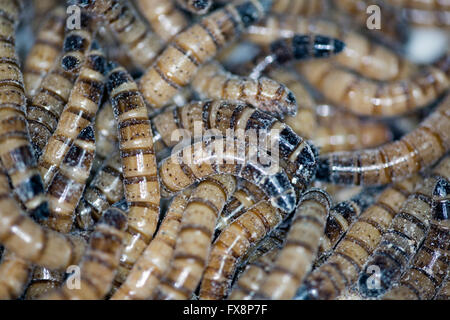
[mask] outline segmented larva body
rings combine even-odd
[[[187,27],[189,23],[187,18],[175,5],[173,1],[149,0],[136,0],[137,4],[143,15],[148,21],[154,30],[163,40],[168,41]]]
[[[114,115],[113,110],[109,101],[104,103],[104,104],[100,109],[95,120],[96,148],[96,158],[94,162],[93,171],[96,172],[99,166],[103,164],[118,148],[118,133],[117,124]]]
[[[78,227],[83,230],[92,230],[96,222],[101,218],[101,214],[109,207],[120,200],[124,197],[124,192],[122,170],[121,160],[119,152],[116,152],[106,161],[104,163],[95,175],[95,177],[87,187],[79,204],[76,210],[76,222]]]
[[[183,213],[189,200],[192,190],[188,188],[174,197],[162,222],[155,237],[150,243],[139,258],[125,281],[122,285],[114,294],[111,298],[113,300],[133,300],[148,299],[152,297],[156,288],[165,272],[169,269],[179,231]]]
[[[339,64],[355,71],[366,77],[382,81],[399,79],[409,75],[416,67],[411,63],[401,56],[383,46],[377,44],[365,36],[354,31],[347,31],[337,24],[331,21],[323,19],[299,17],[294,15],[271,15],[260,22],[249,27],[246,33],[246,38],[255,43],[267,46],[279,39],[288,39],[292,38],[297,34],[314,34],[337,38],[341,40],[345,45],[343,51],[332,59]]]
[[[50,210],[49,218],[45,221],[45,225],[52,229],[63,233],[67,233],[71,230],[75,217],[75,210],[79,202],[85,188],[86,182],[90,174],[95,153],[95,138],[92,126],[89,126],[82,130],[70,148],[60,166],[58,171],[47,188],[47,192],[49,200]]]
[[[423,183],[423,179],[417,176],[415,176],[391,187],[383,191],[378,198],[377,202],[364,211],[360,216],[348,229],[346,234],[337,245],[332,254],[326,261],[317,268],[305,279],[304,284],[299,291],[297,298],[306,299],[333,300],[340,296],[355,283],[361,270],[370,256],[377,247],[381,240],[383,235],[388,229],[392,220],[411,193]]]
[[[417,73],[403,80],[384,82],[375,82],[343,69],[329,62],[318,63],[313,61],[307,64],[298,65],[298,69],[303,76],[330,101],[343,109],[359,115],[388,117],[401,115],[427,106],[438,98],[449,88],[450,82],[449,76],[450,64],[450,55],[446,55],[438,64],[427,66]]]
[[[15,50],[15,28],[21,8],[17,5],[21,2],[13,1],[3,1],[0,5],[0,44],[1,48],[0,59],[0,81],[2,85],[0,89],[0,162],[11,180],[14,192],[32,216],[38,219],[46,218],[48,214],[48,206],[44,191],[42,180],[37,169],[37,165],[33,149],[30,143],[29,133],[26,118],[26,100],[23,83],[23,77]]]
[[[366,266],[359,276],[359,290],[363,296],[378,297],[382,295],[392,287],[416,252],[429,231],[432,207],[432,196],[437,182],[442,178],[448,179],[450,176],[450,157],[445,157],[433,172],[431,176],[425,180],[424,185],[413,193],[403,205],[401,210],[393,219],[388,229],[384,234],[379,245],[367,262]],[[372,271],[369,266],[378,266],[380,270],[379,279],[379,285],[375,287],[368,285]]]
[[[243,180],[239,182],[239,186],[223,209],[217,223],[215,228],[216,232],[220,232],[229,225],[232,221],[236,219],[244,213],[251,207],[255,204],[262,200],[266,197],[263,191],[249,182]]]
[[[239,259],[257,243],[269,233],[280,223],[284,220],[285,216],[282,212],[276,209],[266,201],[262,201],[255,205],[225,228],[214,243],[209,258],[200,288],[200,299],[216,300],[221,299],[227,296],[231,286],[232,278],[236,270]]]
[[[213,2],[213,0],[176,0],[176,2],[179,6],[188,11],[192,13],[200,15],[202,14],[206,14],[209,10]]]
[[[125,239],[126,245],[122,258],[116,282],[122,283],[141,253],[151,240],[156,228],[160,212],[160,189],[157,172],[157,166],[154,148],[152,131],[147,109],[143,98],[135,82],[124,68],[112,66],[108,76],[107,86],[118,127],[119,135],[119,146],[121,157],[123,179],[125,195],[130,207],[128,215],[128,228]]]
[[[140,89],[147,103],[153,108],[160,108],[166,105],[179,90],[190,82],[201,65],[216,55],[219,50],[236,38],[242,30],[261,19],[272,6],[272,0],[250,0],[236,5],[231,4],[208,15],[184,31],[178,34],[156,60],[152,67],[148,69],[141,79],[140,84]]]
[[[65,283],[59,288],[42,297],[42,299],[53,300],[96,300],[103,299],[109,291],[116,273],[123,247],[124,232],[127,225],[127,218],[123,208],[117,207],[112,207],[105,211],[101,219],[96,225],[95,229],[91,236],[89,244],[83,257],[80,263],[80,288],[72,288]]]
[[[289,127],[272,116],[251,107],[247,104],[235,101],[208,101],[190,103],[187,106],[163,113],[153,120],[154,127],[161,136],[163,142],[169,147],[178,142],[172,138],[172,133],[178,129],[186,129],[191,135],[198,134],[194,129],[195,125],[199,126],[202,134],[207,130],[212,130],[226,136],[229,128],[239,136],[239,132],[244,133],[255,129],[260,137],[267,132],[267,144],[274,148],[279,148],[279,157],[287,163],[281,163],[287,174],[291,179],[292,184],[298,187],[299,191],[305,190],[311,180],[316,168],[315,149]],[[244,156],[237,154],[238,158]]]
[[[264,191],[273,206],[285,212],[292,212],[296,204],[296,192],[284,170],[280,168],[275,159],[269,157],[267,161],[271,163],[271,169],[266,167],[249,159],[246,159],[245,152],[236,152],[233,145],[233,149],[228,148],[224,149],[227,143],[221,139],[217,139],[212,141],[201,141],[184,148],[163,161],[159,170],[159,174],[161,181],[161,187],[169,194],[176,193],[195,183],[215,174],[229,174],[246,180],[254,184]],[[236,144],[237,139],[232,142]]]
[[[300,15],[308,17],[309,16],[319,15],[324,11],[325,7],[325,2],[322,0],[316,0],[312,1],[308,0],[276,0],[271,10],[271,11],[275,13],[286,13],[296,15]]]
[[[35,300],[49,292],[59,287],[64,281],[65,272],[56,270],[50,270],[44,267],[36,266],[32,273],[31,279],[26,290],[25,295],[25,300]]]
[[[450,298],[450,278],[449,273],[437,293],[435,297],[433,298],[436,300],[449,300]]]
[[[27,261],[53,269],[65,269],[68,265],[77,264],[84,250],[86,244],[80,238],[75,236],[65,235],[43,228],[21,212],[14,198],[12,198],[7,177],[4,173],[0,173],[0,242],[10,251]]]
[[[192,82],[192,88],[203,98],[208,98],[228,100],[239,100],[250,104],[256,108],[271,114],[277,117],[283,118],[285,114],[290,115],[296,114],[297,110],[296,96],[284,85],[266,77],[262,77],[257,80],[245,77],[238,76],[226,71],[221,65],[216,62],[211,62],[202,67],[197,73]]]
[[[63,161],[73,142],[83,129],[92,124],[102,99],[105,80],[105,67],[106,61],[102,51],[95,48],[93,48],[87,55],[86,60],[71,92],[68,102],[61,115],[58,123],[56,129],[48,141],[42,155],[39,160],[39,167],[45,186],[49,185]]]
[[[24,289],[29,278],[30,269],[30,264],[25,260],[8,251],[3,254],[0,265],[0,300],[6,300],[17,299],[22,293]]]
[[[440,106],[413,131],[397,141],[383,145],[379,148],[350,152],[331,153],[320,158],[316,178],[338,184],[371,185],[381,185],[401,180],[430,166],[443,156],[450,149],[450,95],[442,102]]]
[[[236,182],[235,178],[229,175],[217,175],[206,179],[199,184],[193,191],[184,211],[180,227],[170,268],[161,281],[156,293],[156,299],[164,299],[169,300],[178,299],[189,299],[201,280],[210,254],[211,243],[217,219],[225,204],[234,191],[236,186]]]
[[[410,264],[408,268],[402,275],[397,285],[395,286],[382,297],[386,300],[428,300],[432,299],[443,282],[449,270],[450,246],[449,248],[450,236],[450,223],[448,213],[450,206],[450,183],[447,179],[441,178],[437,182],[433,191],[433,202],[432,219],[430,223],[430,229],[421,247]]]
[[[289,299],[293,298],[304,277],[310,270],[318,252],[319,243],[324,232],[325,223],[328,215],[331,204],[331,199],[327,193],[319,189],[311,189],[304,194],[296,210],[291,227],[289,231],[283,248],[280,252],[269,274],[263,281],[259,290],[258,296],[265,298],[276,299]]]
[[[99,0],[93,1],[89,0],[86,9],[96,14],[99,18],[105,22],[113,33],[116,38],[136,64],[143,68],[149,68],[163,47],[163,43],[157,35],[151,31],[145,21],[136,12],[129,1],[111,0]]]
[[[33,97],[37,91],[43,78],[56,62],[60,54],[64,38],[65,18],[65,11],[63,7],[58,6],[49,13],[49,15],[42,25],[36,36],[35,43],[28,54],[24,66],[24,81],[26,92],[28,97]]]

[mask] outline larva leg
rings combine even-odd
[[[117,207],[110,207],[103,215],[91,236],[89,244],[83,257],[80,263],[80,288],[71,288],[65,283],[59,288],[45,295],[42,299],[51,300],[98,300],[104,298],[110,289],[112,284],[123,248],[123,241],[127,218],[123,208]]]
[[[430,224],[432,201],[432,195],[435,186],[441,177],[448,179],[450,176],[450,157],[446,157],[441,162],[430,177],[425,180],[423,187],[416,190],[403,205],[401,210],[393,219],[388,230],[384,235],[379,245],[367,262],[366,266],[359,276],[359,290],[363,296],[378,297],[390,289],[402,273],[424,239],[430,228]],[[371,266],[378,266],[380,273],[380,282],[378,286],[369,286],[369,278],[372,274]]]
[[[82,130],[70,148],[60,166],[52,181],[48,187],[47,192],[49,198],[50,210],[50,217],[45,221],[45,225],[54,230],[64,233],[68,233],[72,228],[75,217],[75,210],[83,193],[88,178],[90,174],[95,153],[95,138],[92,126],[89,126]]]
[[[152,297],[156,288],[159,284],[162,276],[169,269],[179,231],[183,213],[189,200],[192,190],[187,189],[175,196],[169,207],[165,217],[155,237],[150,243],[137,261],[126,280],[110,299],[115,300],[125,300],[148,299]]]
[[[237,219],[222,232],[214,243],[203,278],[200,290],[200,299],[216,300],[226,297],[230,288],[232,278],[236,270],[238,260],[253,246],[276,227],[286,217],[281,212],[273,207],[267,201],[262,201],[252,207]]]
[[[22,293],[25,288],[27,282],[28,282],[30,270],[30,264],[23,259],[10,252],[7,252],[3,254],[0,266],[0,300],[6,300],[17,299]]]
[[[197,23],[177,35],[142,77],[140,83],[140,89],[147,103],[153,108],[160,108],[166,105],[179,89],[190,83],[196,72],[202,64],[216,55],[219,50],[234,39],[245,28],[262,18],[270,8],[272,4],[272,0],[250,0],[237,5],[231,4],[203,18]]]
[[[154,30],[163,40],[168,41],[170,40],[188,26],[188,19],[175,5],[173,1],[157,0],[137,0],[137,4],[142,13],[147,19]]]
[[[87,187],[81,200],[76,210],[76,223],[79,228],[85,230],[92,230],[96,222],[101,218],[101,214],[110,206],[122,199],[124,195],[122,169],[119,152],[116,152],[105,162],[96,174],[94,178]]]
[[[67,104],[62,113],[56,129],[47,143],[42,155],[39,160],[39,168],[45,184],[47,187],[51,182],[73,142],[83,129],[92,124],[101,102],[103,93],[105,78],[106,66],[105,68],[106,61],[102,51],[98,49],[96,45],[94,45],[89,53],[72,90]]]
[[[200,94],[202,98],[208,98],[230,100],[240,100],[250,104],[256,108],[283,119],[285,114],[290,115],[294,115],[297,111],[296,97],[286,86],[268,78],[262,77],[257,80],[234,75],[228,72],[217,63],[213,62],[202,67],[192,81],[192,88]]]
[[[213,0],[176,0],[177,4],[184,9],[192,13],[200,15],[205,14],[208,12],[213,2]]]
[[[351,152],[331,153],[320,158],[317,174],[317,179],[339,184],[372,185],[381,185],[401,180],[430,166],[443,156],[450,149],[450,95],[442,102],[440,106],[413,131],[397,141],[386,144],[378,148]]]
[[[342,294],[356,282],[360,271],[372,253],[380,242],[383,235],[387,230],[392,220],[411,193],[423,183],[423,179],[416,176],[391,187],[382,192],[378,198],[377,202],[364,211],[356,221],[349,228],[346,234],[338,244],[328,259],[311,273],[306,278],[303,285],[297,294],[297,299],[308,299],[333,300]]]
[[[143,98],[131,76],[121,67],[111,66],[109,73],[107,86],[118,127],[123,179],[125,195],[130,207],[128,218],[128,228],[125,239],[127,245],[123,254],[116,283],[122,283],[138,258],[153,237],[160,213],[160,189],[157,172],[157,167],[153,143],[152,131],[147,109]]]
[[[211,243],[217,219],[225,204],[235,189],[236,182],[234,177],[227,175],[217,175],[209,178],[201,182],[193,191],[184,211],[175,248],[171,267],[163,278],[156,292],[156,299],[164,299],[168,300],[179,299],[189,299],[202,278],[203,272],[206,266],[210,251]]]
[[[321,190],[313,189],[308,191],[303,195],[297,208],[293,220],[292,225],[287,236],[286,242],[283,248],[280,252],[272,269],[261,285],[258,296],[265,298],[276,299],[289,299],[293,298],[305,275],[310,271],[313,262],[318,252],[319,243],[324,231],[325,223],[331,204],[331,200],[328,194]]]
[[[0,89],[0,162],[11,180],[14,192],[32,216],[38,219],[45,219],[48,215],[48,206],[44,191],[42,180],[39,174],[33,149],[30,143],[29,134],[26,118],[26,100],[23,83],[23,76],[19,66],[18,58],[15,52],[15,28],[21,8],[17,6],[19,2],[5,1],[1,3],[0,24],[0,45],[1,49],[0,78],[2,85]]]
[[[24,82],[27,96],[32,97],[35,95],[43,78],[56,62],[59,56],[62,46],[64,37],[65,17],[65,11],[63,7],[59,6],[52,10],[40,29],[37,34],[35,42],[25,61],[24,68]]]
[[[113,110],[109,101],[104,103],[104,104],[100,109],[95,120],[96,146],[96,158],[94,162],[93,168],[93,172],[97,172],[97,170],[118,148],[118,131],[116,121],[114,115]]]

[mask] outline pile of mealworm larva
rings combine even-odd
[[[450,30],[450,2],[446,0],[89,0],[0,0],[0,299],[446,299],[450,299],[450,95],[450,51],[447,47],[435,61],[422,65],[407,59],[405,51],[412,30],[417,27]]]

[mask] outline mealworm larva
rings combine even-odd
[[[308,299],[333,300],[342,294],[356,282],[360,271],[372,253],[380,242],[383,235],[388,228],[392,220],[411,193],[422,184],[423,180],[418,175],[389,187],[378,196],[377,202],[364,211],[360,216],[349,228],[346,234],[337,245],[332,254],[328,259],[311,273],[305,280],[303,285],[297,294],[297,298]]]
[[[262,201],[255,205],[224,229],[214,243],[211,252],[208,263],[206,267],[200,289],[200,299],[216,300],[226,297],[230,288],[232,278],[236,270],[238,261],[245,253],[278,225],[287,216],[272,206],[266,201]]]
[[[8,251],[3,254],[0,266],[0,300],[9,300],[18,298],[22,293],[24,289],[29,278],[30,268],[30,264],[23,259]]]
[[[103,164],[118,148],[118,131],[116,121],[114,115],[113,110],[109,101],[103,104],[99,111],[95,120],[96,148],[96,158],[94,162],[93,168],[93,172],[96,172],[99,166]]]
[[[234,191],[236,186],[236,182],[235,178],[229,175],[217,175],[206,179],[199,184],[193,191],[184,211],[180,226],[178,235],[170,268],[161,281],[156,293],[156,299],[164,299],[168,300],[179,299],[189,299],[202,278],[203,272],[206,266],[211,249],[211,243],[217,219],[226,202]]]
[[[125,281],[122,285],[114,294],[111,299],[114,300],[128,300],[147,299],[151,298],[162,277],[169,267],[173,254],[183,214],[190,197],[192,190],[188,188],[176,196],[172,201],[157,233],[155,237],[150,243],[139,258]]]
[[[408,268],[401,277],[397,285],[395,286],[382,297],[386,300],[429,300],[434,297],[438,289],[443,282],[449,269],[449,260],[450,252],[449,248],[450,236],[450,226],[448,212],[450,205],[450,183],[447,179],[441,178],[437,182],[433,191],[433,200],[432,219],[430,223],[430,229],[421,247],[410,264]],[[441,197],[445,199],[435,199]]]
[[[43,228],[23,213],[21,211],[15,199],[11,197],[8,179],[4,173],[0,173],[0,242],[10,251],[22,258],[33,263],[53,269],[64,269],[73,264],[76,264],[84,251],[85,245],[84,241],[77,236],[65,235]]]
[[[264,192],[257,187],[244,180],[239,182],[239,186],[223,209],[216,225],[216,233],[221,231],[229,225],[232,221],[236,219],[244,213],[251,207],[258,202],[265,198]]]
[[[163,142],[168,146],[174,146],[178,141],[172,138],[172,133],[177,129],[185,129],[192,135],[202,134],[207,130],[213,130],[217,131],[225,136],[231,132],[226,131],[230,129],[238,135],[240,131],[257,130],[259,135],[266,134],[271,140],[268,144],[279,147],[279,157],[287,163],[281,163],[287,174],[291,179],[292,184],[298,187],[299,191],[305,190],[314,175],[316,164],[315,148],[294,132],[290,127],[271,116],[251,107],[247,104],[235,101],[220,101],[209,100],[200,102],[194,102],[182,108],[176,108],[163,113],[153,119],[153,123]],[[196,129],[196,125],[200,131]],[[241,157],[244,155],[236,155]]]
[[[213,0],[176,0],[176,2],[179,6],[188,11],[195,14],[199,15],[206,14],[209,10],[213,2]]]
[[[357,32],[340,27],[337,23],[323,19],[301,17],[293,15],[271,15],[260,22],[249,27],[246,34],[246,38],[255,43],[266,46],[279,39],[288,39],[293,38],[295,34],[313,34],[326,36],[339,39],[346,44],[342,52],[334,57],[334,61],[346,67],[356,71],[366,77],[382,81],[399,79],[408,75],[417,68],[411,63],[401,56],[383,46],[377,44],[365,36]]]
[[[143,19],[136,12],[129,1],[111,0],[90,0],[88,1],[82,1],[87,10],[94,13],[104,21],[118,41],[124,48],[135,63],[144,69],[150,67],[154,60],[162,49],[163,43],[159,37],[150,29]]]
[[[137,4],[143,15],[148,21],[154,30],[163,40],[168,41],[183,30],[188,26],[188,19],[175,5],[173,1],[155,0],[137,0]]]
[[[196,72],[203,63],[215,56],[219,50],[234,39],[245,28],[261,19],[272,6],[272,0],[249,0],[239,4],[231,4],[208,15],[192,26],[177,35],[156,60],[152,67],[148,69],[141,79],[139,87],[147,103],[153,108],[160,108],[166,105],[179,89],[190,83]]]
[[[198,71],[192,82],[192,87],[203,98],[208,98],[230,100],[239,100],[250,104],[254,107],[278,117],[283,118],[285,114],[290,115],[296,114],[297,110],[296,96],[286,86],[271,79],[264,77],[258,79],[254,79],[238,76],[226,71],[220,64],[213,62],[205,65]]]
[[[42,219],[48,217],[48,205],[45,195],[42,180],[39,174],[33,149],[30,143],[29,133],[26,120],[26,99],[23,84],[23,76],[19,66],[19,61],[15,51],[15,28],[21,8],[19,6],[20,2],[14,1],[3,1],[0,5],[0,44],[1,48],[0,59],[0,81],[2,85],[0,89],[0,162],[11,180],[14,191],[18,198],[25,206],[28,212],[36,219]]]
[[[101,219],[96,225],[95,229],[91,236],[89,244],[84,255],[80,263],[80,288],[72,288],[65,284],[41,298],[43,299],[50,300],[96,300],[103,299],[110,289],[112,284],[123,248],[123,244],[124,232],[127,226],[127,219],[124,207],[118,206],[113,206],[104,212]]]
[[[438,164],[437,168],[433,170],[432,175],[425,180],[424,185],[413,193],[403,205],[401,210],[393,219],[388,229],[384,234],[379,245],[367,262],[366,266],[359,276],[359,290],[364,297],[379,297],[391,288],[395,282],[404,270],[410,260],[417,251],[419,246],[426,236],[430,228],[430,218],[432,206],[432,195],[437,182],[442,177],[448,179],[450,176],[450,157],[446,157]],[[371,270],[373,266],[379,267],[379,282],[376,286],[369,283],[373,271]]]
[[[227,148],[224,151],[225,142],[221,139],[217,139],[213,141],[201,141],[184,148],[163,161],[160,167],[159,172],[161,180],[161,187],[169,194],[176,193],[197,182],[213,174],[230,174],[244,179],[254,184],[264,191],[273,206],[285,212],[293,212],[296,202],[296,192],[284,170],[278,166],[275,159],[268,157],[268,161],[274,166],[268,169],[260,164],[250,159],[246,159],[245,154],[236,152]],[[236,139],[232,142],[236,143]]]
[[[450,68],[450,57],[448,53],[440,62],[423,68],[417,73],[403,80],[382,82],[374,82],[328,62],[317,63],[313,61],[307,64],[297,66],[298,71],[331,102],[344,109],[359,115],[388,117],[401,115],[427,106],[441,96],[450,86],[449,72]]]
[[[64,281],[64,277],[65,273],[62,271],[54,270],[50,270],[46,268],[42,267],[36,266],[32,273],[31,279],[25,293],[25,300],[35,300],[47,293],[59,287]]]
[[[97,49],[95,42],[87,55],[85,62],[70,94],[69,100],[62,113],[56,129],[48,141],[43,153],[39,159],[39,168],[44,181],[45,186],[49,185],[73,142],[83,129],[92,124],[102,99],[105,79],[106,65],[106,60],[101,50]]]
[[[338,184],[372,185],[385,184],[401,180],[430,166],[444,155],[450,149],[450,95],[441,104],[436,110],[421,123],[419,127],[399,140],[384,145],[379,148],[350,152],[331,153],[320,158],[316,178]]]
[[[138,258],[150,241],[156,229],[160,211],[160,188],[158,179],[156,159],[153,144],[153,137],[147,108],[137,85],[127,71],[121,67],[111,64],[109,68],[107,87],[119,131],[119,146],[121,157],[123,180],[125,195],[130,207],[128,215],[128,229],[125,237],[126,247],[122,256],[116,283],[122,283]]]
[[[95,175],[95,177],[87,187],[79,204],[76,210],[76,218],[77,226],[83,230],[92,230],[96,222],[101,218],[101,214],[109,207],[120,200],[124,197],[122,170],[120,154],[116,152],[106,161],[104,163]]]
[[[89,177],[95,152],[95,138],[92,126],[89,126],[82,130],[68,151],[58,170],[48,187],[47,192],[49,200],[50,212],[49,218],[44,222],[46,226],[56,231],[67,233],[71,230],[75,217],[75,210],[83,193],[88,177]]]
[[[294,215],[292,225],[287,235],[285,244],[275,261],[272,269],[261,285],[257,297],[276,299],[289,299],[293,298],[304,277],[310,270],[317,254],[320,240],[324,232],[325,223],[328,215],[331,204],[331,199],[327,193],[319,189],[312,189],[304,193]]]
[[[50,70],[57,60],[61,51],[64,38],[64,29],[66,21],[66,16],[64,8],[60,6],[58,6],[52,10],[51,10],[46,20],[42,25],[36,36],[36,40],[25,61],[24,68],[24,81],[26,92],[28,97],[33,97],[37,91],[41,82],[45,75]]]

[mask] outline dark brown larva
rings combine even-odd
[[[433,113],[429,116],[414,130],[397,141],[383,145],[379,148],[350,152],[331,153],[320,158],[316,177],[320,180],[324,180],[338,184],[373,185],[387,184],[401,180],[430,166],[446,154],[450,147],[450,96],[448,96]]]

